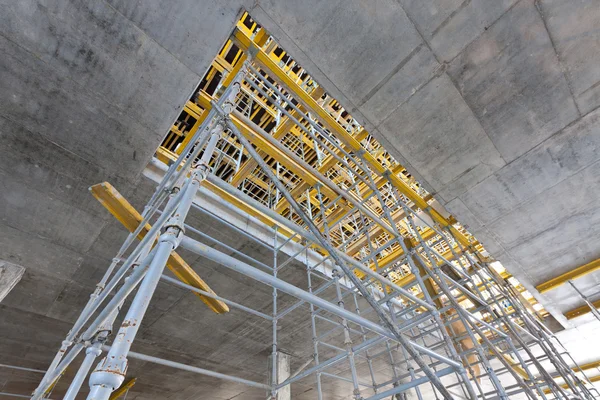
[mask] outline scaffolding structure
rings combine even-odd
[[[327,384],[338,379],[349,386],[348,398],[369,400],[417,398],[472,399],[597,399],[600,395],[542,320],[544,312],[505,271],[497,270],[493,261],[466,230],[445,213],[403,168],[263,30],[246,13],[157,153],[157,158],[170,164],[135,225],[57,353],[31,399],[44,399],[52,386],[82,350],[86,354],[64,398],[74,400],[99,355],[106,352],[89,376],[90,400],[107,400],[124,382],[130,357],[264,389],[266,398],[278,399],[283,391],[300,382],[314,385],[316,399],[326,398]],[[263,319],[272,325],[271,372],[259,382],[130,351],[160,279],[194,292],[215,312],[226,313],[230,306]],[[201,185],[271,228],[273,242],[261,244],[274,255],[271,266],[253,259],[251,254],[226,254],[192,237],[201,230],[185,224]],[[177,280],[163,273],[180,247],[272,288],[272,312],[268,314],[219,296],[205,284],[176,273]],[[302,313],[311,323],[312,357],[290,376],[278,377],[278,324],[291,314]],[[308,289],[295,286],[279,277],[293,263],[303,264]],[[110,332],[127,298],[134,297],[116,334]],[[283,294],[296,298],[295,304],[282,308],[278,301]]]

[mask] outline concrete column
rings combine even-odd
[[[277,361],[276,370],[277,376],[276,383],[280,383],[283,382],[290,377],[290,356],[287,354],[281,352],[277,352]],[[291,387],[292,386],[288,385],[278,390],[276,398],[273,400],[291,400]],[[269,357],[270,365],[272,365],[272,357]]]

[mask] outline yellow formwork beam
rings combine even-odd
[[[598,361],[595,361],[580,365],[581,366],[572,368],[574,372],[580,371],[584,371],[590,369],[600,368],[600,360],[596,360]]]
[[[576,372],[583,371],[596,368],[600,368],[600,360],[599,360],[597,361],[596,361],[584,364],[579,367],[573,367],[572,370]],[[600,381],[600,375],[595,375],[597,376],[589,377],[589,381],[592,383]],[[569,386],[567,384],[563,384],[560,386],[564,389],[569,389]],[[543,392],[547,394],[551,392],[548,388]]]
[[[496,350],[502,357],[511,367],[514,372],[515,372],[525,380],[530,380],[530,378],[526,371],[520,366],[519,362],[515,361],[513,358],[506,354],[496,347]],[[493,353],[490,349],[490,353],[493,354]]]
[[[341,190],[332,182],[312,167],[303,162],[299,157],[277,141],[270,135],[250,121],[243,121],[234,114],[232,114],[231,119],[245,137],[258,148],[262,150],[267,154],[275,159],[310,185],[313,186],[317,183],[322,184],[321,190],[325,196],[333,200],[338,197]],[[391,226],[384,221],[377,221],[385,230],[393,234],[393,230]],[[359,202],[362,201],[353,192],[347,192],[348,196]],[[374,215],[378,214],[367,205],[362,206]],[[343,207],[347,207],[351,204],[345,204],[346,200],[341,200],[344,201]]]
[[[137,378],[132,378],[123,384],[110,395],[109,400],[115,400],[122,397],[123,396],[127,393],[130,388],[134,386],[137,380]]]
[[[597,376],[589,377],[589,381],[592,383],[600,381],[600,375],[595,375]],[[561,388],[566,389],[570,389],[569,385],[565,384],[561,384]],[[552,391],[549,389],[544,389],[544,393],[546,394],[550,394]]]
[[[296,97],[307,109],[314,112],[332,133],[353,151],[365,150],[356,139],[348,132],[325,110],[312,98],[291,78],[263,51],[258,47],[246,33],[239,29],[235,29],[233,35],[242,49],[253,53],[255,61],[270,74],[278,79],[280,83]],[[429,207],[428,203],[413,189],[405,182],[382,165],[369,153],[365,152],[363,156],[374,171],[381,176],[388,177],[393,185],[421,209],[428,210],[434,220],[444,226],[448,226],[458,241],[464,246],[474,245],[445,218],[434,209]]]
[[[293,235],[288,228],[280,225],[277,222],[236,197],[231,195],[212,184],[207,180],[203,180],[202,185],[215,194],[227,202],[235,206],[242,211],[248,214],[262,222],[267,226],[278,226],[278,232],[286,236],[290,237]],[[167,164],[176,160],[176,155],[169,151],[163,148],[159,148],[156,153],[156,158]]]
[[[128,201],[108,182],[105,182],[91,186],[90,190],[95,198],[120,222],[131,232],[135,231],[142,221],[142,217]],[[179,280],[189,285],[210,293],[215,294],[214,292],[202,278],[173,250],[167,262],[167,266]],[[219,314],[224,313],[229,311],[229,307],[223,302],[210,297],[204,296],[194,292],[210,309]],[[138,235],[138,239],[142,240],[151,228],[150,224],[147,223]]]
[[[568,311],[564,313],[565,317],[569,320],[582,316],[590,312],[591,312],[590,307],[586,304],[584,305]],[[599,309],[600,305],[600,300],[599,300],[592,302],[593,306]]]
[[[405,254],[402,248],[398,248],[379,260],[378,259],[377,265],[380,269],[384,268],[393,263],[399,258]],[[438,234],[434,230],[428,229],[421,234],[423,240],[427,240],[433,237]],[[370,268],[375,269],[374,262]]]
[[[549,280],[536,286],[536,288],[540,293],[544,293],[556,288],[566,283],[570,280],[574,280],[584,276],[600,269],[600,258],[591,262],[574,269]]]
[[[250,173],[257,167],[258,163],[254,159],[250,158],[243,164],[238,172],[234,176],[231,182],[232,186],[237,186],[241,180]],[[279,125],[275,130],[272,136],[279,141],[293,126],[294,122],[290,120],[287,116],[282,116],[282,120]],[[318,98],[322,95],[322,91],[316,90],[310,95],[314,98]],[[292,110],[292,115],[297,116],[295,110]],[[263,155],[262,152],[258,151],[260,155]]]

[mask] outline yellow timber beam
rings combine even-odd
[[[131,387],[135,385],[137,378],[132,378],[123,384],[116,390],[110,395],[109,400],[115,400],[124,396],[128,391]]]
[[[587,363],[580,366],[580,368],[576,367],[572,368],[572,370],[576,372],[583,371],[591,369],[600,368],[600,360],[592,362],[588,363]],[[589,381],[592,383],[600,381],[600,375],[595,375],[597,376],[589,377]],[[564,389],[569,389],[568,384],[564,384],[560,386]],[[548,388],[543,392],[547,394],[551,392]]]
[[[234,176],[231,182],[232,186],[237,186],[241,181],[246,176],[254,170],[258,164],[255,160],[250,158],[244,163],[240,169]],[[282,120],[279,125],[274,131],[273,136],[275,139],[279,140],[294,126],[294,122],[290,120],[287,116],[282,116]],[[316,99],[322,96],[323,92],[322,88],[317,88],[309,95]],[[292,109],[291,114],[297,118],[298,116],[296,111]],[[262,155],[261,153],[259,150],[259,154]]]
[[[275,159],[288,169],[310,185],[313,186],[320,181],[318,176],[310,169],[305,168],[302,164],[297,161],[295,156],[289,151],[281,151],[273,146],[272,141],[279,139],[286,133],[286,129],[281,129],[272,137],[265,132],[259,127],[249,121],[243,121],[234,114],[232,114],[231,119],[249,141],[256,146],[259,151]],[[201,93],[199,97],[201,106],[209,107],[212,98],[205,93]],[[327,186],[323,186],[323,191],[326,196],[332,199],[336,198],[337,194]],[[189,103],[186,107],[195,112],[194,105]],[[248,168],[254,169],[255,165],[247,161]],[[287,126],[287,122],[282,125]],[[231,183],[236,187],[236,183]]]
[[[291,238],[292,234],[288,228],[280,225],[274,220],[260,212],[238,198],[230,195],[226,192],[215,186],[205,179],[201,184],[224,200],[235,206],[244,212],[256,218],[268,226],[273,226],[278,225],[278,231]],[[156,151],[156,158],[167,164],[176,161],[176,155],[168,150],[161,147]]]
[[[404,250],[400,247],[378,260],[377,265],[380,269],[382,269],[393,263],[397,260],[404,255]],[[421,235],[424,240],[428,240],[438,234],[433,230],[429,229],[424,231]],[[370,267],[374,270],[376,269],[374,264]]]
[[[589,377],[589,381],[592,383],[600,381],[600,375],[595,375],[597,376]],[[570,388],[567,384],[563,384],[562,383],[561,388],[566,389],[570,389]],[[548,389],[544,389],[544,393],[546,394],[550,394],[552,390]]]
[[[141,224],[142,217],[128,201],[108,182],[105,182],[91,186],[90,190],[95,198],[120,222],[132,233]],[[174,250],[167,261],[167,266],[179,280],[189,285],[210,293],[215,293],[202,279]],[[229,307],[221,301],[195,293],[212,310],[216,313],[224,313],[229,311]],[[148,224],[139,232],[138,239],[142,239],[152,227]]]
[[[600,360],[596,360],[598,361],[595,361],[580,365],[581,366],[572,368],[574,372],[580,371],[584,371],[590,369],[600,368]]]
[[[247,120],[243,120],[235,114],[231,114],[231,121],[239,128],[241,132],[250,142],[270,156],[278,161],[301,178],[311,186],[315,186],[317,182],[322,184],[322,190],[325,195],[332,200],[338,197],[342,190],[312,167],[303,162],[297,155],[288,149],[251,121]],[[380,224],[382,228],[393,234],[393,230],[387,222],[381,220],[376,222]],[[348,196],[359,202],[361,201],[355,193],[347,192]],[[377,213],[367,205],[363,204],[364,208],[377,217]],[[344,204],[347,208],[350,204]]]
[[[566,283],[570,280],[573,280],[584,276],[600,269],[600,258],[591,262],[581,266],[547,281],[536,286],[536,288],[540,293],[544,293],[556,288]]]
[[[320,181],[319,177],[315,175],[312,168],[305,168],[293,153],[281,145],[281,149],[276,148],[273,144],[273,138],[257,126],[250,121],[243,121],[234,114],[231,114],[231,120],[240,130],[243,135],[254,145],[268,155],[276,160],[281,164],[299,177],[313,186]],[[336,199],[337,193],[323,181],[322,189],[324,194],[331,199]]]
[[[591,312],[590,307],[586,304],[584,305],[568,311],[564,314],[567,319],[570,320],[579,317],[588,313]],[[600,306],[600,300],[598,300],[591,303],[595,306],[593,307],[599,308]]]
[[[325,158],[318,170],[322,174],[324,174],[337,164],[338,160],[331,154],[326,154]],[[291,191],[291,194],[296,197],[300,194],[306,191],[309,187],[306,183],[302,183]],[[281,201],[276,207],[276,211],[280,213],[289,205],[285,202]],[[368,134],[364,129],[355,135],[358,140],[362,140]],[[340,151],[336,151],[336,156],[343,158]],[[348,151],[349,150],[347,146],[343,145],[344,150]]]
[[[350,245],[347,249],[347,253],[351,256],[353,256],[361,250],[367,243],[369,238],[374,239],[383,233],[383,231],[379,225],[377,225],[369,231],[368,235],[364,234],[357,240]],[[391,214],[393,222],[397,223],[402,220],[405,216],[403,209],[399,209]]]
[[[312,98],[291,78],[263,51],[255,44],[249,36],[239,29],[235,29],[233,35],[241,48],[246,51],[250,50],[254,55],[254,59],[270,74],[275,77],[309,110],[313,111],[333,134],[354,151],[364,150],[360,143],[348,132],[325,110]],[[363,156],[372,169],[381,176],[387,176],[395,187],[421,209],[428,210],[434,220],[442,225],[449,227],[456,238],[464,247],[474,245],[444,217],[428,205],[426,201],[404,181],[382,165],[369,153],[365,152]]]

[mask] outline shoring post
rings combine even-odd
[[[425,298],[429,304],[434,305],[435,303],[428,291],[424,281],[421,277],[420,269],[416,265],[412,256],[414,253],[414,249],[409,249],[405,240],[404,240],[395,223],[387,205],[373,181],[371,171],[363,166],[377,196],[386,217],[393,229],[397,243],[401,246],[404,252],[407,256],[407,260],[412,272],[416,279],[420,287]],[[439,310],[437,308],[432,311],[432,315],[444,340],[453,360],[460,361],[460,358],[443,324]],[[464,366],[457,372],[461,378],[468,392],[471,399],[476,399],[477,396],[471,384]],[[363,151],[358,153],[358,157],[361,161],[361,164],[367,164],[362,155]],[[409,213],[405,207],[404,212],[408,217]],[[385,176],[391,184],[389,174]]]
[[[376,380],[372,364],[372,358],[370,355],[368,350],[365,350],[365,353],[373,387],[374,392],[376,395],[377,391],[376,384]],[[352,297],[354,302],[355,312],[359,315],[361,314],[360,311],[358,300],[355,290],[351,290]],[[367,341],[366,331],[363,326],[359,326],[363,344]]]
[[[396,365],[392,351],[389,341],[387,341],[386,346],[389,356],[392,367],[395,380],[393,385],[395,388],[399,386],[397,376]],[[409,361],[408,355],[405,349],[401,348],[406,365],[408,371],[413,382],[416,378],[416,376],[413,368]],[[390,309],[392,319],[395,320],[396,318],[392,302],[388,302],[388,306]],[[414,387],[415,391],[419,400],[423,400],[423,398],[419,387],[418,385]],[[400,400],[400,392],[396,396],[396,400]]]
[[[310,231],[319,241],[322,246],[331,256],[335,262],[342,270],[346,276],[375,310],[384,323],[385,327],[390,330],[398,342],[405,347],[411,356],[435,386],[445,399],[453,399],[453,397],[445,387],[441,380],[425,362],[419,353],[397,328],[358,278],[348,267],[343,259],[336,253],[336,249],[325,239],[314,223],[314,222],[307,218],[302,209],[286,188],[277,178],[270,168],[249,142],[231,121],[227,119],[227,125],[237,138],[246,148],[251,156],[258,164],[266,175],[275,185],[284,196],[290,205],[306,224]]]
[[[80,366],[67,391],[63,399],[64,400],[74,400],[78,393],[86,377],[96,358],[101,354],[102,350],[101,351],[102,341],[96,340],[93,344],[86,349],[86,353],[85,357]]]
[[[210,140],[200,161],[199,166],[195,168],[183,187],[181,196],[172,193],[169,203],[178,202],[177,207],[165,224],[165,231],[160,235],[156,248],[156,252],[140,285],[131,305],[107,355],[98,365],[90,377],[90,392],[87,400],[108,400],[112,392],[118,388],[122,383],[127,370],[127,356],[155,290],[161,277],[167,261],[172,251],[177,248],[183,235],[185,219],[202,180],[206,178],[208,171],[208,164],[223,128],[222,124],[217,123],[212,130]]]
[[[95,330],[97,325],[97,332],[95,332],[91,344],[86,350],[86,355],[70,385],[63,399],[64,400],[74,400],[79,392],[80,389],[95,360],[102,352],[102,347],[107,340],[113,328],[113,324],[125,300],[124,297],[115,310],[110,311],[109,316],[99,325],[92,324],[90,328]],[[148,242],[133,265],[133,269],[130,275],[125,278],[124,285],[133,279],[132,274],[138,269],[146,270],[146,266],[144,264],[150,257],[152,242]],[[120,297],[116,296],[113,299],[114,301]],[[109,309],[109,305],[106,306],[105,311]],[[102,319],[102,313],[98,318]]]
[[[278,323],[277,312],[277,301],[278,293],[276,288],[272,286],[272,299],[273,303],[272,316],[272,335],[271,376],[271,400],[277,400],[277,391],[276,386],[279,382],[278,377],[278,364],[277,341],[277,327]],[[277,279],[278,261],[278,242],[277,227],[275,224],[274,228],[273,251],[273,277]]]
[[[311,303],[309,303],[311,319],[312,338],[313,346],[313,355],[314,361],[316,366],[320,364],[319,358],[318,343],[317,329],[316,325],[315,310],[315,306]],[[307,280],[308,292],[313,295],[312,280],[311,276],[312,272],[308,260],[308,250],[306,253],[306,264]],[[316,374],[317,392],[318,400],[322,400],[321,373],[320,371],[317,371]]]
[[[344,333],[344,346],[347,353],[347,358],[349,363],[352,379],[354,400],[362,400],[360,392],[353,349],[352,348],[352,342],[349,331],[348,323],[346,319],[342,317],[341,322]],[[342,296],[341,289],[339,281],[341,274],[336,267],[332,273],[335,284],[337,303],[340,308],[345,309],[344,302]]]
[[[161,235],[157,247],[157,251],[141,284],[129,310],[107,355],[98,365],[90,377],[90,393],[87,400],[107,400],[113,391],[117,389],[122,383],[127,370],[127,354],[135,337],[161,275],[172,250],[177,247],[181,231],[175,227],[169,227],[166,232]]]
[[[346,319],[342,317],[341,323],[344,333],[344,346],[347,353],[347,358],[349,363],[352,379],[353,389],[353,393],[355,400],[361,400],[361,396],[360,391],[356,369],[354,354],[352,348],[352,342],[349,331],[348,323]],[[315,187],[317,191],[317,197],[319,201],[319,208],[324,228],[325,238],[330,241],[330,232],[325,214],[323,196],[320,189],[321,185],[319,182]],[[340,271],[335,266],[332,272],[332,277],[334,281],[338,306],[344,309],[344,303],[341,291],[340,282],[339,282],[341,275]]]
[[[193,140],[189,141],[185,151],[183,151],[177,161],[171,165],[167,174],[158,186],[152,197],[144,209],[142,216],[142,221],[134,232],[131,232],[112,261],[86,303],[76,322],[68,333],[60,348],[53,359],[36,389],[32,395],[32,399],[37,400],[45,396],[48,390],[62,374],[66,368],[85,347],[85,344],[75,340],[81,328],[116,285],[130,266],[126,261],[107,286],[107,282],[120,261],[122,256],[163,202],[165,197],[171,192],[164,187],[169,183],[180,181],[191,162],[183,168],[178,169],[192,150],[190,160],[194,160],[199,151],[203,148],[208,132],[207,126],[216,112],[211,111],[203,124],[194,135]],[[219,101],[219,105],[227,97],[231,90],[231,86],[226,89],[224,96]],[[91,359],[95,351],[88,350],[86,360]],[[169,181],[170,177],[179,170],[177,178]],[[81,376],[85,369],[85,365],[79,370]],[[89,348],[95,348],[95,341]],[[192,151],[193,145],[197,148]],[[148,239],[153,235],[147,235]],[[77,381],[73,387],[77,387]]]

